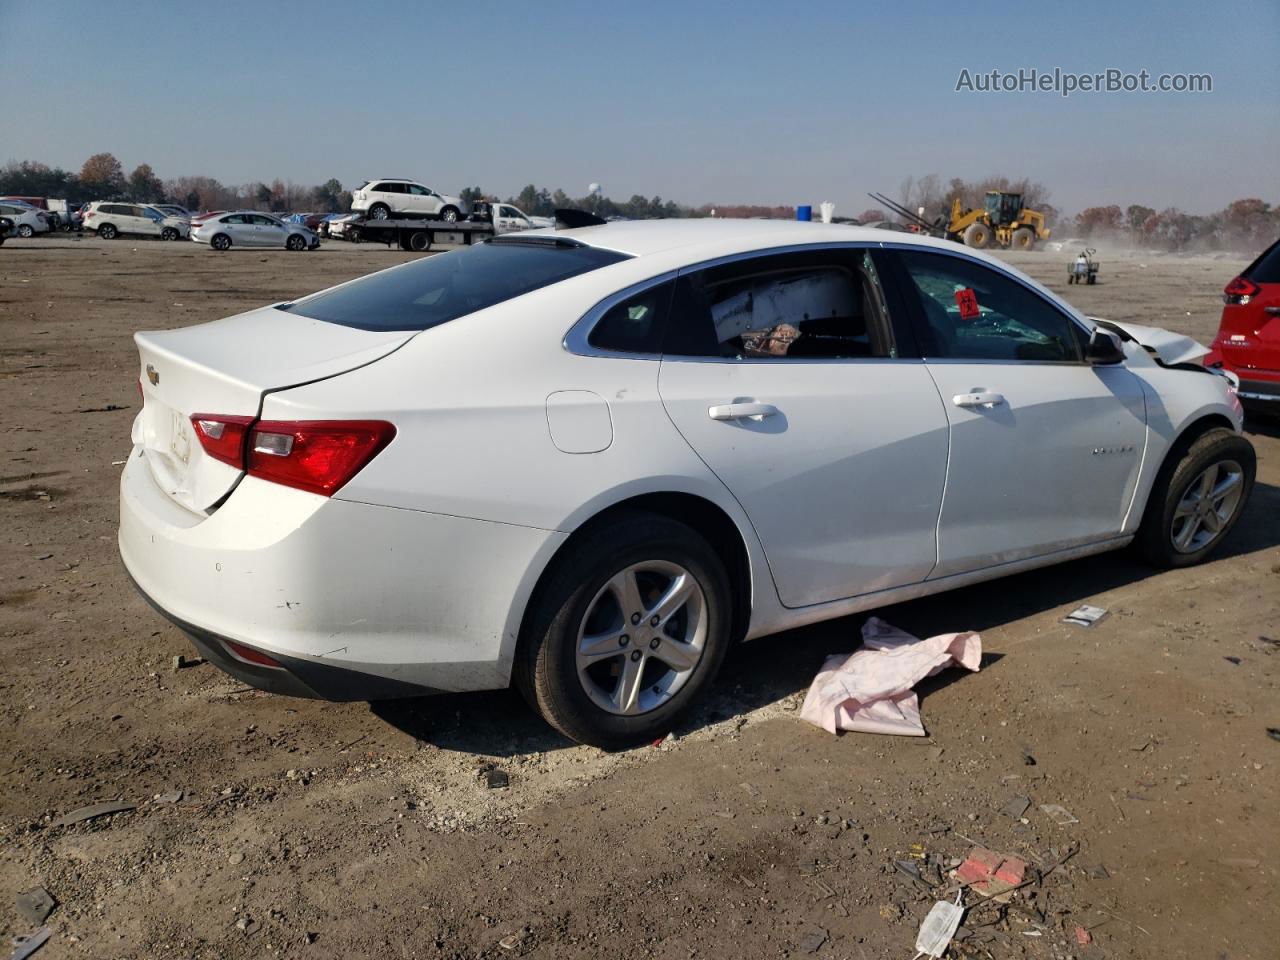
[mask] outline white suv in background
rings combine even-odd
[[[188,237],[190,232],[190,220],[172,216],[166,216],[159,210],[151,206],[131,203],[94,202],[89,205],[84,214],[83,225],[86,230],[95,230],[100,238],[109,240],[125,234],[159,237],[164,240],[175,240]]]
[[[393,215],[412,215],[449,221],[461,220],[467,205],[458,198],[439,194],[433,190],[414,181],[393,178],[365,182],[352,193],[352,208],[354,212],[364,213],[373,219],[385,219]]]

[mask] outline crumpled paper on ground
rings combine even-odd
[[[802,718],[834,734],[840,730],[893,735],[925,736],[914,684],[955,664],[976,672],[981,664],[981,640],[978,632],[948,633],[921,640],[873,616],[863,625],[863,648],[850,654],[829,656],[810,687],[801,710]]]

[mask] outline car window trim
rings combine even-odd
[[[814,244],[793,244],[730,254],[683,266],[644,281],[639,282],[602,300],[585,313],[570,329],[563,340],[564,349],[573,354],[586,357],[714,363],[766,363],[815,364],[921,361],[915,342],[909,343],[910,353],[904,355],[901,329],[905,328],[915,341],[914,325],[909,314],[895,324],[894,317],[895,301],[906,301],[905,296],[895,295],[888,286],[878,263],[877,270],[890,314],[890,331],[899,349],[898,357],[860,357],[838,358],[810,357],[737,357],[691,356],[650,352],[628,352],[607,350],[590,344],[589,337],[595,324],[617,303],[650,287],[695,272],[734,262],[781,254],[849,250],[865,250],[874,251],[885,248],[885,243],[873,241],[830,241]],[[907,308],[904,302],[899,306],[898,313]]]
[[[922,252],[965,261],[989,270],[1007,280],[1017,284],[1062,316],[1082,333],[1085,343],[1094,330],[1083,323],[1067,309],[1047,296],[1034,285],[988,261],[960,251],[943,250],[929,246],[889,242],[881,245],[892,255],[895,273],[902,286],[902,297],[919,346],[918,355],[929,364],[958,364],[1001,365],[1013,363],[1024,364],[1083,367],[1092,367],[1081,347],[1081,360],[1043,360],[1008,358],[980,358],[930,357],[925,347],[930,341],[927,322],[920,305],[908,296],[905,284],[912,281],[905,263],[895,254],[899,251]]]

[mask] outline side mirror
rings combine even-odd
[[[1095,365],[1106,365],[1119,363],[1123,361],[1125,356],[1122,344],[1119,337],[1112,333],[1095,328],[1086,347],[1085,356],[1086,361]]]

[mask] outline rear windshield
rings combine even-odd
[[[1280,283],[1280,240],[1267,250],[1245,270],[1244,275],[1247,279],[1259,284],[1271,284]]]
[[[627,259],[626,255],[593,247],[539,242],[497,240],[422,259],[403,266],[383,271],[278,309],[315,319],[366,330],[423,330],[584,273]]]

